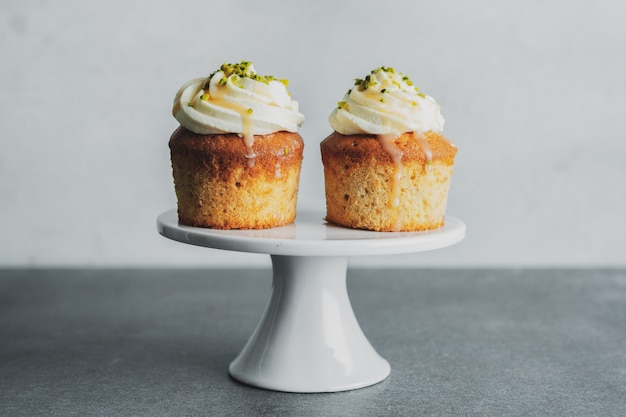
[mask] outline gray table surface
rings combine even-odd
[[[348,288],[354,311],[369,341],[392,366],[391,376],[377,385],[353,391],[328,394],[294,394],[268,391],[242,385],[228,377],[227,369],[252,332],[260,318],[271,291],[271,270],[0,270],[0,416],[10,416],[457,416],[626,416],[626,270],[348,270]]]

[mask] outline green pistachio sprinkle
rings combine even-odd
[[[386,94],[386,89],[383,88],[380,92],[384,94],[385,92]]]
[[[426,98],[426,95],[422,93],[418,93],[418,96],[422,98]]]
[[[344,101],[339,101],[337,104],[338,109],[343,109],[346,104],[346,102]]]
[[[247,114],[250,115],[254,114],[253,113],[253,109],[252,108],[248,108],[247,110]]]
[[[207,93],[200,95],[200,100],[207,101],[209,100],[209,94],[205,94]]]
[[[356,85],[359,91],[367,90],[368,88],[377,84],[377,81],[371,76],[376,73],[372,71],[372,73],[368,75],[363,79],[359,79],[359,78],[355,79],[355,87]]]
[[[253,72],[252,67],[252,62],[248,61],[241,61],[240,63],[232,64],[222,64],[219,69],[210,74],[205,83],[205,88],[208,88],[210,79],[219,71],[223,72],[224,76],[219,82],[219,85],[222,86],[226,84],[228,78],[232,76],[236,80],[240,78],[248,78],[263,83],[268,84],[272,81],[279,81],[287,87],[289,82],[285,79],[280,79],[270,75],[260,75]]]
[[[284,154],[287,155],[289,154],[289,148],[285,148],[284,150]]]
[[[402,74],[397,72],[393,67],[388,67],[382,66],[378,68],[371,71],[369,75],[364,78],[356,78],[354,84],[358,89],[360,91],[366,90],[374,85],[378,84],[373,76],[381,71],[393,74],[400,74],[404,83],[409,86],[414,86],[413,82],[412,82],[408,76]],[[391,80],[392,84],[401,89],[400,83],[394,80]],[[385,93],[384,88],[380,93]],[[414,87],[416,92],[418,91],[417,87]],[[351,91],[349,89],[348,95]]]

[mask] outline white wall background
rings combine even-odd
[[[189,78],[207,75],[222,63],[251,59],[259,72],[290,79],[290,90],[307,118],[301,132],[307,144],[300,193],[301,207],[324,207],[319,143],[330,131],[326,117],[354,80],[380,65],[394,66],[440,102],[447,121],[444,133],[458,145],[459,151],[447,212],[463,219],[469,228],[466,240],[457,246],[429,253],[351,260],[352,264],[395,266],[626,266],[626,2],[620,0],[580,1],[534,0],[521,2],[488,0],[466,1],[206,1],[164,1],[112,0],[107,2],[4,0],[0,4],[0,266],[250,266],[269,265],[269,257],[196,248],[170,241],[156,234],[155,216],[175,205],[167,142],[177,124],[169,112],[177,88]]]

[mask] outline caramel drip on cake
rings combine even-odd
[[[401,149],[397,146],[395,142],[402,134],[389,133],[391,134],[385,134],[377,135],[383,149],[386,152],[391,156],[395,166],[395,171],[392,180],[392,188],[390,198],[390,207],[399,207],[400,203],[401,188],[400,183],[403,176],[403,168],[402,159],[403,153]],[[428,169],[432,161],[433,154],[430,146],[424,135],[418,132],[413,132],[413,137],[415,138],[425,155],[427,164],[425,169]]]
[[[402,150],[395,144],[395,140],[399,138],[400,134],[390,133],[392,134],[385,134],[377,135],[383,149],[386,152],[391,156],[396,168],[392,180],[392,188],[390,196],[390,207],[399,207],[400,203],[400,195],[401,191],[400,184],[403,174],[402,158],[403,154]]]
[[[239,113],[242,119],[242,134],[240,135],[243,139],[247,151],[244,156],[248,159],[248,167],[252,168],[255,164],[255,159],[257,155],[253,149],[254,142],[253,125],[252,118],[250,117],[251,109],[236,105],[225,100],[217,99],[212,96],[208,99],[220,104],[219,106],[233,110]]]
[[[428,169],[432,163],[432,150],[423,133],[413,132],[413,136],[417,141],[420,147],[424,153],[426,158],[426,163],[425,170],[429,170]]]
[[[400,207],[401,186],[401,182],[403,175],[404,168],[402,163],[403,151],[397,146],[395,142],[402,134],[398,134],[393,133],[387,134],[376,135],[380,142],[382,149],[390,155],[395,165],[395,171],[392,180],[392,187],[390,195],[389,206],[394,209]],[[424,170],[428,171],[432,163],[433,154],[430,146],[423,133],[413,132],[413,136],[424,153],[426,160],[426,164]],[[399,219],[399,213],[396,214],[398,224],[396,225],[395,230],[400,230]]]
[[[244,156],[248,159],[248,165],[251,169],[255,164],[256,153],[253,150],[254,140],[254,136],[252,133],[252,121],[247,112],[239,110],[242,118],[242,127],[244,144],[246,145],[247,152]]]

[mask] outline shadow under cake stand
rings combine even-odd
[[[170,239],[188,244],[223,250],[267,254],[271,256],[273,271],[272,294],[263,316],[244,348],[229,366],[229,374],[240,382],[265,389],[290,392],[329,392],[351,390],[375,384],[385,379],[390,373],[389,363],[376,352],[363,333],[358,323],[349,300],[346,283],[347,264],[349,256],[369,256],[414,253],[446,247],[461,241],[465,236],[465,224],[457,218],[448,216],[444,227],[428,232],[374,232],[344,228],[325,223],[321,212],[299,212],[295,222],[286,226],[263,230],[218,230],[179,225],[176,210],[170,210],[157,217],[157,227],[160,234]]]

